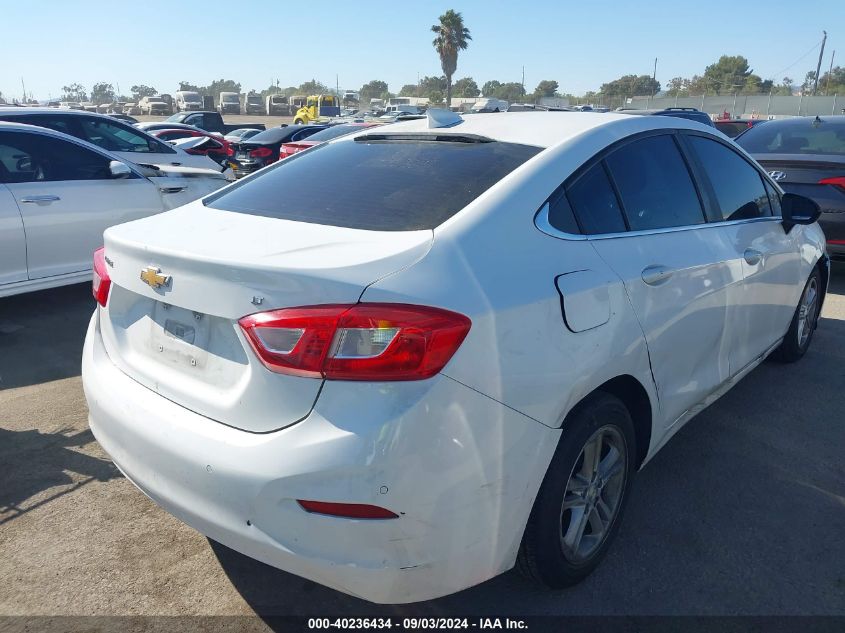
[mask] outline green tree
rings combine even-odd
[[[829,72],[824,73],[820,78],[819,87],[819,91],[823,90],[825,95],[841,94],[845,93],[845,67],[836,66]]]
[[[419,88],[417,84],[404,84],[397,95],[405,97],[412,97],[416,96]]]
[[[457,97],[466,97],[464,98],[478,97],[480,94],[480,90],[474,79],[470,77],[465,77],[455,81],[453,88],[453,91]]]
[[[690,80],[680,77],[675,77],[668,82],[667,87],[667,94],[670,96],[676,96],[690,93],[689,92],[690,84]]]
[[[442,105],[443,103],[443,93],[438,90],[433,90],[428,94],[429,102],[429,106]]]
[[[496,92],[502,85],[499,81],[495,80],[489,80],[483,84],[481,92],[484,97],[495,97]]]
[[[498,98],[511,103],[523,101],[526,94],[524,87],[520,82],[509,82],[500,85],[495,92],[494,97]]]
[[[446,78],[446,105],[451,107],[452,84],[452,77],[456,69],[459,51],[467,49],[471,37],[469,29],[465,27],[461,13],[451,9],[439,17],[439,22],[430,28],[437,35],[432,43],[440,58],[442,70]]]
[[[447,82],[445,76],[424,76],[419,83],[419,95],[422,97],[430,97],[431,92],[435,91],[446,92],[447,90]]]
[[[178,91],[189,91],[202,92],[201,87],[184,81],[180,81]],[[149,95],[148,96],[152,96],[156,93],[153,88],[153,94]],[[132,89],[134,93],[136,86],[133,86]],[[148,88],[145,86],[137,86],[143,88]],[[143,96],[147,96],[147,95],[140,95]]]
[[[713,90],[717,94],[732,94],[736,92],[745,92],[758,88],[762,80],[754,74],[746,58],[740,55],[732,56],[722,55],[717,62],[709,65],[705,68],[704,75],[708,88]]]
[[[85,89],[80,83],[73,83],[62,88],[62,94],[61,101],[84,102],[88,101],[87,91]]]
[[[325,94],[332,91],[324,84],[313,79],[303,83],[298,87],[298,94],[313,95]]]
[[[559,86],[558,82],[553,80],[541,80],[535,89],[534,94],[536,98],[549,97],[554,97],[558,90]]]
[[[388,92],[388,85],[386,82],[379,80],[373,80],[363,85],[359,91],[360,102],[363,104],[369,105],[371,98],[382,98],[382,94]]]
[[[241,84],[230,79],[219,79],[212,82],[207,86],[203,87],[202,92],[203,94],[212,95],[216,97],[222,92],[234,92],[240,94],[241,90]]]
[[[138,102],[142,98],[148,96],[155,96],[159,92],[153,87],[142,85],[135,85],[131,86],[132,100]],[[186,90],[197,89],[195,88],[181,88],[182,84],[180,82],[180,90]]]
[[[660,83],[652,79],[651,75],[626,75],[601,85],[599,92],[605,96],[623,96],[650,95],[654,94],[660,90]]]
[[[91,93],[91,100],[95,105],[105,104],[109,104],[115,101],[115,92],[112,84],[103,82],[94,84],[92,88]]]

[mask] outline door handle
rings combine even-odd
[[[759,263],[762,259],[762,253],[754,249],[749,248],[744,251],[744,258],[746,262],[750,265],[755,265]]]
[[[187,189],[187,186],[180,186],[176,187],[161,187],[159,188],[162,193],[166,194],[179,193]]]
[[[60,197],[56,195],[36,195],[34,196],[27,196],[21,197],[20,201],[23,203],[34,203],[43,204],[49,203],[60,200]]]
[[[642,280],[648,285],[657,286],[669,280],[674,271],[666,266],[660,265],[653,265],[646,268],[642,271]]]

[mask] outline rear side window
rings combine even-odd
[[[626,231],[626,227],[616,195],[607,176],[603,163],[597,163],[586,172],[567,188],[567,197],[585,234],[592,234],[613,233]]]
[[[716,141],[698,136],[690,136],[689,140],[710,182],[721,212],[721,220],[728,221],[750,219],[772,215],[768,197],[760,174],[756,169],[737,153]]]
[[[63,140],[38,134],[31,134],[16,132],[0,133],[0,182],[13,183],[70,181],[110,179],[108,159],[83,147]]]
[[[607,158],[606,162],[618,190],[631,231],[685,226],[705,223],[705,217],[688,169],[674,140],[670,135],[660,135],[637,140],[618,149]]]
[[[396,138],[388,140],[358,140],[322,145],[287,159],[253,177],[203,201],[206,205],[216,209],[289,220],[368,230],[397,231],[433,229],[455,214],[504,177],[540,151],[537,147],[497,142],[464,142]]]
[[[166,145],[127,125],[101,118],[92,118],[82,117],[80,123],[82,138],[109,151],[148,153],[174,153],[173,149]]]

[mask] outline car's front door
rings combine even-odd
[[[102,245],[102,232],[110,226],[162,211],[162,200],[158,190],[148,179],[132,174],[125,178],[115,179],[109,171],[110,158],[75,143],[44,134],[30,132],[0,131],[0,146],[13,148],[16,156],[15,171],[6,186],[13,196],[20,211],[26,236],[26,254],[28,278],[35,279],[90,270],[93,251]]]
[[[622,279],[646,338],[664,426],[668,427],[708,396],[729,376],[727,305],[732,286],[741,283],[742,272],[734,266],[714,227],[706,223],[701,199],[674,134],[660,133],[638,138],[615,148],[568,186],[567,195],[583,229],[601,256]]]
[[[799,247],[792,234],[787,233],[781,222],[779,193],[746,158],[720,140],[697,134],[688,134],[684,136],[690,152],[691,160],[697,164],[704,193],[712,201],[708,207],[733,258],[743,272],[743,283],[735,288],[730,299],[730,329],[731,375],[739,373],[772,347],[786,332],[797,304],[802,287]]]

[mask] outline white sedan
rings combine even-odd
[[[541,584],[558,588],[580,581],[598,565],[617,531],[634,475],[680,428],[769,355],[794,362],[808,350],[826,290],[830,268],[814,202],[782,192],[746,153],[713,129],[680,118],[535,112],[466,117],[431,110],[426,118],[342,137],[282,161],[229,188],[172,212],[111,228],[96,259],[94,292],[99,304],[91,320],[83,355],[83,381],[94,435],[128,478],[157,503],[205,535],[258,560],[374,602],[414,602],[455,592],[518,566]]]
[[[0,297],[88,280],[91,276],[91,254],[102,242],[103,231],[109,226],[155,214],[190,202],[227,184],[225,176],[217,171],[176,166],[148,167],[122,162],[114,155],[79,139],[44,128],[0,121]]]

